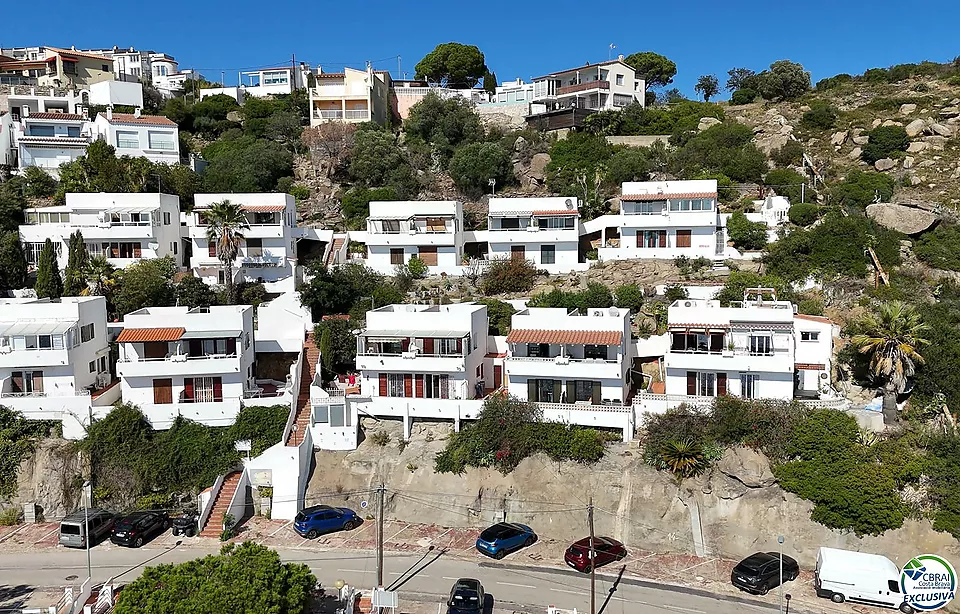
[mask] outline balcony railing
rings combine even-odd
[[[369,110],[346,110],[345,113],[345,119],[362,119],[364,120],[369,118]]]
[[[132,359],[122,356],[118,359],[118,363],[160,362],[182,362],[202,360],[235,359],[239,354],[233,353],[231,354],[217,354],[197,356],[192,356],[185,354],[172,354],[164,357],[148,358],[140,358]]]
[[[556,91],[557,95],[562,95],[597,89],[610,90],[610,85],[609,81],[599,80],[595,81],[584,82],[577,84],[559,87]]]
[[[608,363],[615,364],[619,362],[617,359],[591,358],[577,358],[559,355],[552,357],[509,356],[509,360],[537,362],[553,362],[560,365],[571,363]]]
[[[0,393],[0,398],[36,398],[47,397],[51,398],[79,396],[90,396],[91,393],[89,389],[82,388],[71,392],[73,394],[53,394],[45,391],[25,392],[4,392]]]
[[[339,110],[314,110],[314,118],[319,119],[343,119],[343,111]]]

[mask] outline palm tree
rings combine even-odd
[[[858,323],[859,333],[852,338],[852,343],[861,354],[870,355],[870,373],[881,385],[883,392],[883,415],[885,424],[893,424],[898,420],[896,400],[898,395],[905,389],[908,378],[914,375],[916,364],[924,364],[924,359],[919,352],[920,348],[930,344],[923,336],[929,329],[913,306],[899,300],[880,305],[875,312],[866,314]]]
[[[206,214],[207,224],[207,239],[215,244],[217,257],[222,264],[225,272],[225,279],[228,303],[234,303],[233,263],[237,256],[244,237],[241,231],[250,227],[240,206],[227,200],[213,204]]]
[[[81,291],[81,295],[88,296],[108,296],[116,284],[116,268],[108,262],[106,258],[102,256],[95,256],[88,260],[84,269],[84,274],[86,281],[88,287]]]

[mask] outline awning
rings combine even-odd
[[[284,212],[286,207],[284,204],[275,204],[273,205],[241,205],[241,210],[249,212]]]
[[[104,213],[109,214],[119,214],[142,213],[150,212],[160,209],[159,204],[154,206],[127,207],[117,208],[113,208],[103,209]]]
[[[620,345],[622,340],[622,332],[616,331],[553,330],[534,329],[513,329],[507,337],[507,343],[531,343],[588,345]]]
[[[181,338],[186,339],[210,339],[233,338],[237,338],[242,334],[243,330],[203,330],[199,331],[188,331],[183,334]]]
[[[415,215],[390,216],[381,216],[372,216],[368,218],[371,221],[386,221],[403,220],[407,220],[412,219]]]
[[[175,341],[181,338],[186,330],[182,327],[171,327],[169,328],[124,328],[115,341],[122,343],[136,342],[162,342]]]
[[[16,336],[42,334],[62,334],[78,323],[74,321],[48,320],[46,321],[26,320],[10,323],[0,323],[0,336]]]
[[[371,341],[381,338],[391,342],[397,338],[462,338],[469,334],[469,331],[431,330],[365,330],[360,335]]]

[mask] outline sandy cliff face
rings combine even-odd
[[[82,479],[77,477],[87,474],[82,459],[75,449],[75,443],[58,439],[46,439],[39,442],[33,455],[22,462],[18,472],[18,485],[16,497],[9,504],[19,506],[31,502],[37,505],[37,513],[47,520],[56,520],[72,512],[79,505]]]

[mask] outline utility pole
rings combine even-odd
[[[298,76],[295,57],[295,54],[291,54],[291,66],[292,70],[291,72],[292,86],[292,90],[296,90],[299,89],[298,82]]]
[[[377,587],[384,587],[383,576],[383,545],[384,523],[384,509],[385,489],[382,482],[377,489],[378,495],[377,533]]]
[[[596,614],[596,588],[595,565],[595,546],[594,541],[595,537],[594,524],[594,509],[592,495],[589,500],[588,509],[589,539],[589,549],[590,585],[590,614]]]

